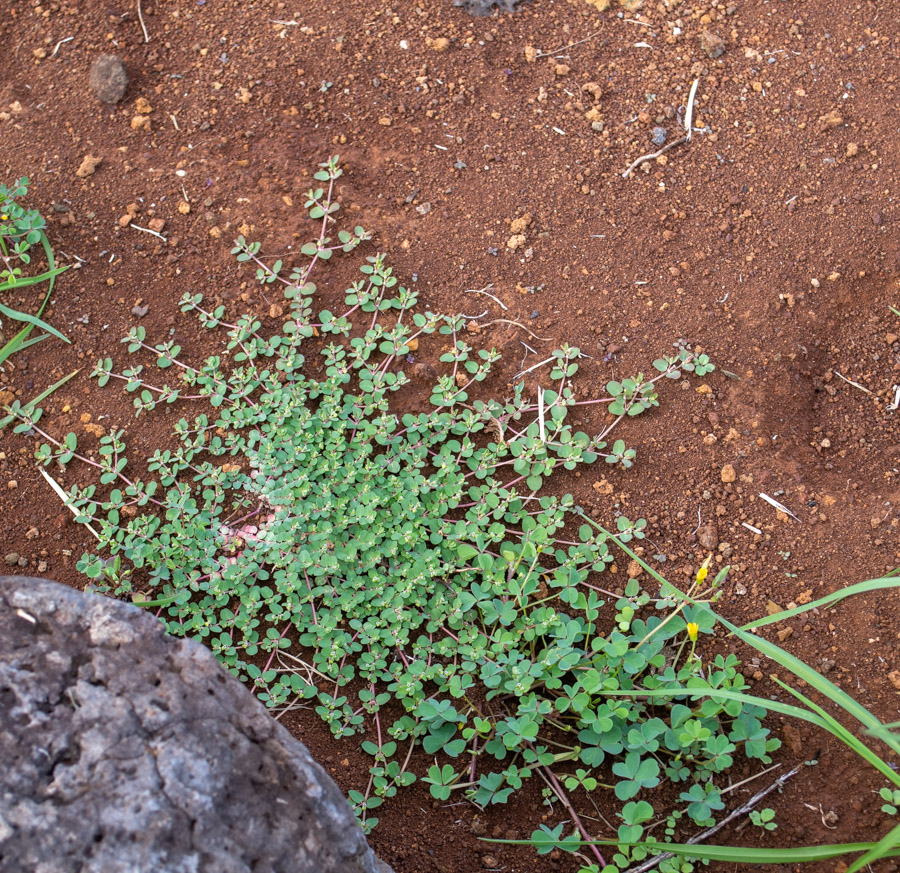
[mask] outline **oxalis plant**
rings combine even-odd
[[[664,581],[647,590],[635,578],[616,591],[602,577],[621,550],[644,539],[646,522],[619,515],[607,531],[569,497],[548,493],[544,485],[554,471],[597,463],[630,467],[636,453],[613,434],[622,422],[657,406],[660,383],[714,369],[707,357],[683,345],[653,363],[654,376],[608,382],[605,396],[579,400],[571,384],[582,353],[565,344],[547,361],[550,385],[530,397],[519,383],[504,400],[485,398],[485,383],[500,353],[468,345],[465,317],[417,311],[417,292],[401,287],[381,254],[366,258],[361,277],[346,290],[344,312],[314,311],[313,271],[338,251],[351,252],[370,237],[362,228],[335,231],[335,183],[341,171],[337,156],[321,166],[305,206],[319,234],[302,248],[298,267],[263,261],[259,244],[237,239],[233,252],[265,285],[282,287],[290,312],[280,330],[268,335],[252,314],[228,321],[224,307],[185,294],[180,307],[223,336],[223,352],[192,365],[174,340],[154,343],[136,326],[123,341],[139,361],[154,360],[160,377],[138,362],[120,371],[105,357],[92,372],[100,385],[119,382],[133,395],[137,415],[194,400],[206,410],[177,420],[173,447],[152,453],[145,478],[130,472],[122,430],[103,435],[96,457],[80,451],[74,432],[57,437],[44,426],[37,402],[10,405],[1,423],[36,438],[39,463],[93,467],[100,483],[71,488],[65,499],[100,541],[78,564],[97,590],[131,598],[156,612],[172,634],[201,640],[277,714],[297,706],[314,709],[338,738],[351,740],[372,758],[368,780],[349,793],[365,829],[375,827],[377,807],[418,778],[437,800],[465,799],[481,808],[506,802],[529,779],[540,778],[547,803],[573,823],[571,836],[560,825],[535,844],[584,849],[585,871],[619,869],[605,861],[572,797],[586,809],[600,790],[619,801],[625,847],[653,820],[709,826],[725,805],[720,777],[741,757],[768,763],[779,743],[762,724],[764,706],[740,697],[745,684],[734,655],[702,661],[696,646],[717,621],[712,610],[727,568],[712,576],[706,561],[685,595]],[[420,341],[437,347],[444,368],[418,415],[392,413],[390,395],[411,383],[403,368]],[[580,406],[605,404],[609,423],[592,436],[570,424]],[[670,815],[648,791],[669,782],[682,802]],[[667,859],[661,870],[689,870],[691,861]],[[690,696],[684,689],[724,692],[725,696]]]

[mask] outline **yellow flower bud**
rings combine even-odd
[[[696,642],[698,635],[699,627],[697,623],[693,622],[689,622],[687,625],[687,631],[689,638],[692,642]]]
[[[702,584],[707,577],[708,573],[708,569],[706,566],[702,566],[697,572],[696,576],[696,580],[697,584]]]

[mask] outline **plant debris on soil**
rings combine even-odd
[[[403,284],[413,283],[429,309],[471,315],[472,342],[504,353],[500,376],[510,382],[565,341],[593,356],[581,366],[584,391],[633,374],[681,339],[711,357],[718,370],[704,381],[668,385],[662,408],[632,423],[629,442],[638,452],[634,468],[572,475],[560,485],[600,519],[619,511],[649,521],[643,557],[660,563],[673,583],[688,579],[711,551],[714,567],[732,565],[719,611],[737,623],[796,605],[897,567],[900,346],[900,264],[896,112],[900,22],[880,4],[834,2],[537,0],[475,18],[449,0],[284,4],[217,2],[118,4],[28,1],[10,5],[0,25],[0,163],[5,181],[30,177],[29,206],[42,211],[59,263],[69,265],[42,317],[69,336],[72,347],[50,339],[19,353],[0,373],[0,403],[30,399],[74,369],[86,368],[45,402],[44,425],[90,448],[109,430],[125,428],[135,458],[167,445],[174,417],[135,418],[130,395],[97,388],[86,376],[98,357],[117,354],[121,337],[138,321],[156,341],[175,337],[196,360],[217,351],[176,303],[188,291],[271,320],[282,314],[277,294],[234,263],[229,249],[238,234],[263,241],[264,252],[285,258],[308,237],[303,201],[316,165],[337,151],[345,169],[339,198],[348,217],[373,232]],[[383,810],[370,841],[396,871],[573,870],[572,856],[480,842],[479,837],[526,838],[539,823],[561,821],[534,792],[483,813],[469,804],[440,804],[419,783]],[[716,839],[780,845],[879,839],[879,783],[845,750],[804,725],[772,719],[784,769],[815,758],[771,800],[780,828],[763,836],[735,823]],[[897,719],[897,593],[879,592],[785,622],[771,632],[785,648],[820,670],[887,722]],[[31,440],[4,432],[0,463],[5,565],[84,588],[75,566],[89,538],[38,473]],[[369,762],[351,743],[337,743],[312,711],[295,710],[281,719],[345,789],[365,778]],[[689,88],[697,78],[691,139],[624,174],[636,159],[684,136]],[[748,660],[744,668],[758,695],[774,694],[769,665]],[[356,265],[323,272],[319,292],[336,299]],[[92,66],[102,54],[122,59],[104,91]],[[742,649],[722,636],[705,643],[707,656]],[[430,373],[440,353],[422,347],[414,365]],[[587,406],[582,428],[599,431],[605,414]],[[33,312],[35,301],[25,288],[6,305]],[[53,474],[64,488],[78,483],[75,469]],[[735,807],[760,787],[752,783],[733,792]]]

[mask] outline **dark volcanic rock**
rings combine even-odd
[[[517,3],[521,2],[521,0],[454,0],[454,6],[463,7],[472,14],[478,16],[482,16],[490,14],[495,6],[502,12],[513,12]]]
[[[81,593],[49,581],[21,577],[0,577],[0,870],[21,873],[277,873],[374,873],[383,869],[376,860],[339,789],[299,743],[267,714],[262,705],[199,644],[166,636],[161,623],[151,615],[119,601]]]
[[[128,78],[123,61],[116,55],[103,54],[97,57],[90,70],[89,83],[97,98],[105,103],[114,104],[119,102],[125,94],[128,84]]]

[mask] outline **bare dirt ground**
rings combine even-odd
[[[317,163],[338,152],[346,164],[340,201],[351,220],[373,231],[404,283],[415,282],[429,308],[518,321],[542,341],[505,322],[482,329],[477,341],[503,350],[509,379],[530,356],[569,342],[592,356],[579,375],[585,397],[612,379],[634,374],[681,338],[703,348],[719,368],[706,382],[668,385],[659,410],[633,423],[626,436],[639,453],[632,470],[590,473],[561,483],[604,518],[616,508],[649,521],[648,554],[662,555],[673,582],[692,574],[709,551],[732,569],[721,611],[743,622],[895,568],[898,544],[900,324],[888,305],[900,303],[898,224],[898,3],[750,0],[629,3],[603,11],[583,0],[535,0],[476,18],[446,0],[259,2],[143,0],[146,42],[134,3],[122,1],[7,2],[0,18],[0,165],[3,180],[31,177],[30,204],[50,218],[49,236],[68,270],[45,317],[73,340],[32,346],[0,372],[0,400],[28,399],[77,366],[85,369],[45,404],[46,422],[58,434],[74,429],[89,448],[109,428],[125,428],[135,457],[164,445],[171,424],[161,415],[135,421],[129,396],[87,381],[96,358],[120,354],[119,338],[137,321],[159,339],[174,330],[191,356],[213,352],[177,300],[194,291],[268,317],[274,299],[228,253],[238,232],[281,256],[308,236],[303,201]],[[548,812],[535,793],[480,818],[468,805],[445,808],[417,787],[387,807],[371,840],[398,872],[481,870],[486,853],[511,871],[570,870],[572,858],[480,843],[479,834],[526,837]],[[875,839],[883,834],[876,780],[826,737],[771,721],[786,743],[777,758],[787,765],[819,755],[774,801],[781,827],[771,836],[732,832],[727,838],[785,845]],[[888,721],[897,719],[898,595],[882,592],[783,624],[779,639]],[[0,469],[1,551],[32,573],[84,587],[74,564],[89,542],[36,471],[31,441],[4,432]],[[365,756],[335,742],[311,714],[291,713],[287,722],[346,789],[365,776]],[[101,52],[121,55],[131,81],[120,104],[102,105],[87,86],[90,65]],[[681,137],[689,89],[698,78],[692,139],[622,176],[635,159]],[[746,666],[757,693],[772,694],[769,664]],[[758,496],[762,491],[782,502],[797,518],[780,513]],[[102,159],[90,175],[76,174],[86,155]],[[6,304],[35,310],[25,292]],[[487,288],[509,309],[468,290]],[[721,638],[708,651],[734,648]]]

